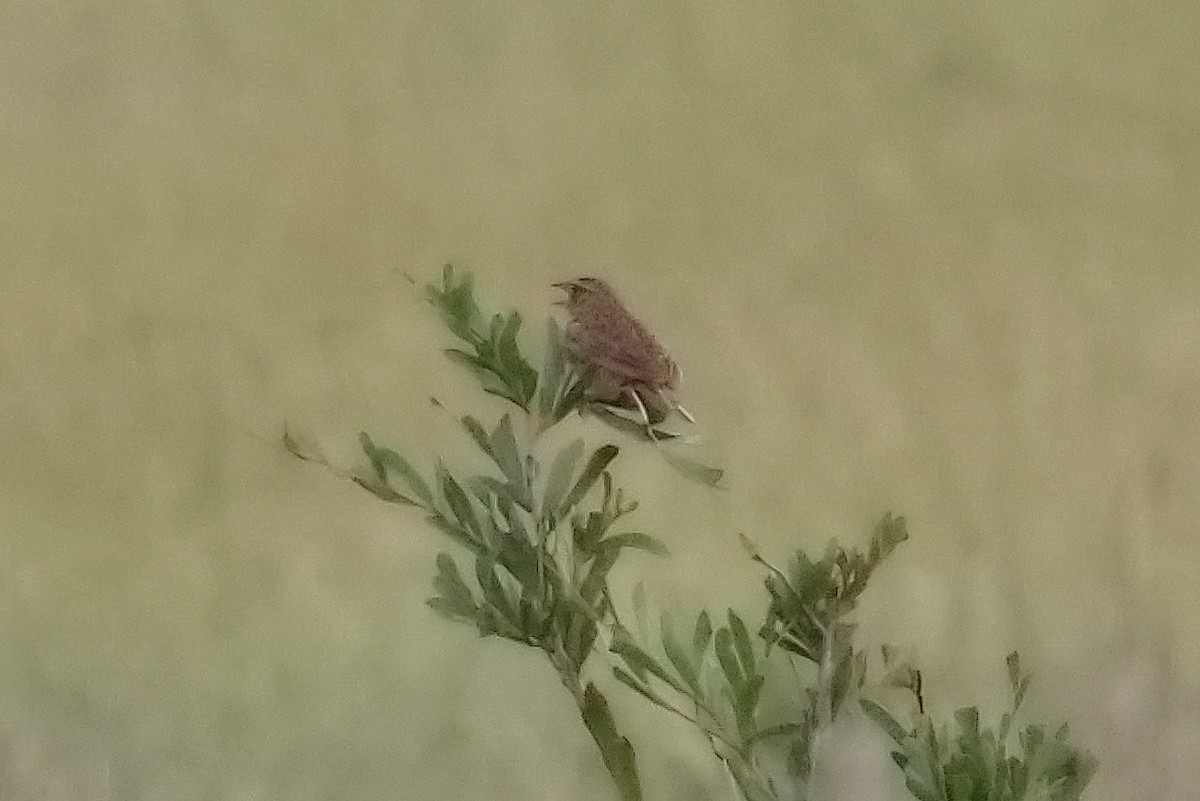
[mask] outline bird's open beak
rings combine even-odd
[[[552,283],[551,286],[558,289],[561,289],[569,294],[571,290],[575,285],[573,281],[568,281],[564,282],[560,282]],[[552,302],[552,305],[566,306],[568,301],[564,298]]]

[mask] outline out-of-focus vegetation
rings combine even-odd
[[[681,399],[712,435],[725,492],[699,492],[650,449],[621,441],[622,485],[654,488],[632,519],[671,549],[670,562],[639,555],[609,574],[618,600],[643,580],[679,627],[718,597],[714,627],[732,605],[748,625],[765,601],[758,569],[727,534],[745,530],[772,561],[801,549],[818,560],[829,532],[859,547],[884,508],[903,510],[915,536],[884,563],[861,600],[856,643],[873,656],[887,638],[910,645],[935,716],[980,701],[980,728],[998,729],[1006,652],[1015,647],[1038,674],[1021,710],[1032,721],[1064,718],[1101,760],[1086,799],[1186,798],[1200,782],[1200,600],[1194,487],[1200,486],[1200,284],[1197,47],[1198,7],[968,3],[583,6],[365,3],[351,9],[301,4],[113,1],[0,7],[0,242],[0,500],[5,510],[0,549],[0,794],[4,799],[568,799],[608,793],[610,779],[570,697],[535,652],[449,624],[423,604],[440,543],[416,511],[382,504],[279,451],[278,421],[285,417],[342,465],[362,457],[357,428],[419,460],[434,452],[468,475],[488,466],[457,421],[425,397],[465,398],[475,379],[435,353],[447,344],[394,268],[470,263],[500,308],[521,308],[533,343],[555,279],[591,272],[611,277],[685,370]],[[622,732],[664,731],[637,765],[649,797],[708,799],[722,772],[688,726],[621,691],[607,693]],[[838,772],[859,782],[853,797],[910,797],[877,731],[846,718],[833,727]],[[508,401],[491,397],[469,411],[494,422]],[[600,443],[612,430],[588,419],[582,436]],[[907,726],[903,694],[879,700]]]
[[[878,686],[904,686],[917,701],[916,723],[907,728],[863,692],[869,690],[867,654],[853,646],[853,614],[874,570],[908,535],[903,518],[883,517],[866,554],[831,543],[817,562],[799,552],[787,571],[774,566],[743,536],[752,558],[766,568],[770,602],[754,639],[736,611],[728,609],[728,624],[714,628],[707,610],[698,614],[690,641],[678,640],[666,619],[654,635],[648,634],[646,602],[640,584],[632,603],[643,641],[653,636],[666,659],[661,661],[622,624],[607,576],[628,549],[668,556],[663,543],[641,531],[611,532],[615,524],[639,506],[623,501],[609,468],[620,452],[612,442],[598,447],[581,466],[587,447],[575,438],[544,467],[537,438],[573,413],[597,413],[621,432],[638,431],[638,422],[592,399],[589,365],[575,365],[553,320],[549,322],[546,364],[540,374],[521,350],[519,313],[496,313],[486,325],[469,273],[460,276],[447,264],[441,284],[426,290],[450,331],[472,350],[446,349],[446,356],[470,369],[484,392],[508,400],[524,415],[526,436],[517,436],[510,413],[504,413],[491,431],[469,414],[460,420],[475,445],[492,462],[490,473],[456,478],[441,462],[431,482],[396,450],[377,446],[366,432],[360,438],[370,469],[349,477],[383,501],[422,508],[430,524],[474,558],[474,582],[464,578],[454,554],[439,553],[431,607],[447,618],[473,624],[482,637],[496,636],[540,651],[572,697],[622,800],[639,801],[644,797],[633,743],[619,732],[606,696],[584,673],[595,651],[620,658],[611,669],[616,679],[653,704],[687,721],[707,740],[743,801],[808,798],[822,740],[850,699],[858,695],[864,712],[884,729],[899,748],[892,756],[904,772],[906,788],[920,801],[1077,801],[1096,769],[1096,758],[1068,742],[1065,723],[1051,739],[1040,724],[1026,727],[1012,756],[1008,733],[1030,683],[1014,651],[1008,658],[1013,701],[996,731],[980,728],[977,706],[955,712],[956,737],[925,714],[920,671],[906,662],[891,666],[887,647],[882,652],[888,673]],[[776,704],[761,704],[772,650],[788,662],[794,684]],[[317,461],[288,432],[283,443],[300,458]],[[642,440],[664,448],[644,413]],[[816,670],[807,685],[799,680],[799,661]],[[604,490],[595,509],[588,500],[600,479]],[[770,748],[787,757],[771,766]],[[699,474],[719,478],[722,471],[710,467]]]

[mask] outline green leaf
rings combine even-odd
[[[622,801],[642,801],[642,790],[637,774],[634,751],[629,741],[618,733],[606,699],[590,681],[584,691],[584,702],[581,712],[586,726],[600,750],[605,765],[620,791]]]
[[[683,681],[697,694],[701,693],[700,685],[697,672],[698,664],[693,661],[689,653],[677,640],[669,620],[665,615],[661,618],[660,624],[661,638],[665,654]]]
[[[397,492],[389,486],[380,483],[374,479],[365,479],[359,476],[352,476],[351,480],[374,495],[381,500],[387,502],[420,507],[421,503],[415,499],[401,494]]]
[[[497,573],[496,564],[488,558],[480,557],[476,559],[476,576],[485,600],[508,622],[519,629],[520,617],[518,606],[506,592]]]
[[[753,733],[755,729],[755,718],[760,695],[765,679],[764,675],[756,674],[733,694],[735,714],[739,732],[743,739],[748,739]]]
[[[1021,682],[1020,657],[1019,652],[1013,651],[1008,654],[1006,658],[1006,663],[1011,690],[1015,695]]]
[[[1013,798],[1022,798],[1025,796],[1029,778],[1028,766],[1023,763],[1019,758],[1013,756],[1008,759],[1007,763],[1010,780],[1010,785],[1013,791]]]
[[[1040,725],[1028,725],[1026,729],[1019,734],[1019,740],[1026,757],[1027,762],[1031,761],[1034,754],[1041,745],[1044,739],[1044,727]]]
[[[745,675],[753,675],[757,673],[757,664],[752,644],[745,624],[733,610],[729,608],[728,613],[729,628],[732,633],[738,656],[743,667]]]
[[[950,801],[972,801],[974,794],[974,783],[970,775],[961,773],[948,773],[946,777],[946,784]]]
[[[576,377],[572,372],[567,375],[567,383],[554,407],[552,418],[555,422],[560,420],[572,411],[577,409],[583,404],[587,386],[584,381]]]
[[[471,610],[470,614],[462,607],[441,596],[436,596],[426,600],[426,603],[429,607],[442,616],[452,620],[468,622],[478,622],[478,609]]]
[[[1013,719],[1012,713],[1006,712],[1001,715],[998,737],[999,741],[1003,744],[1007,739],[1007,737],[1010,730]]]
[[[604,423],[621,432],[644,441],[650,441],[654,439],[665,441],[677,438],[679,434],[654,427],[652,438],[643,423],[613,412],[607,407],[598,403],[591,403],[586,406],[588,412]]]
[[[735,797],[749,801],[779,801],[780,797],[774,788],[768,776],[765,785],[758,766],[752,765],[737,756],[723,760],[737,788],[738,793]]]
[[[434,580],[434,589],[438,593],[437,597],[429,599],[428,604],[440,613],[453,619],[476,620],[478,609],[472,591],[462,578],[456,563],[448,553],[440,552],[436,560],[438,572]]]
[[[484,392],[504,399],[524,408],[518,396],[514,394],[509,386],[498,376],[494,373],[488,372],[480,375],[481,387]]]
[[[964,751],[977,750],[979,743],[979,712],[977,707],[963,707],[955,711],[954,719],[960,731],[959,747]]]
[[[694,631],[692,644],[693,648],[693,655],[697,663],[701,663],[707,650],[713,631],[710,619],[707,611],[701,611],[698,615]]]
[[[678,455],[663,448],[662,453],[670,465],[676,469],[680,474],[689,479],[708,486],[717,486],[723,476],[724,470]]]
[[[647,673],[653,675],[679,693],[686,694],[683,686],[664,669],[658,662],[635,643],[627,632],[619,628],[615,631],[610,650],[621,657],[637,677],[644,679]]]
[[[560,509],[560,514],[565,514],[584,497],[607,466],[619,454],[619,449],[614,445],[609,444],[597,449],[590,458],[576,482],[564,500]]]
[[[487,549],[485,545],[476,539],[473,534],[458,524],[445,518],[439,512],[429,516],[429,522],[452,539],[477,554],[485,553]]]
[[[803,724],[797,723],[786,723],[776,725],[757,731],[753,735],[746,739],[744,744],[747,749],[756,743],[777,737],[783,737],[805,733],[808,727]]]
[[[544,555],[527,540],[510,537],[502,539],[502,547],[496,559],[518,582],[527,593],[539,599],[544,598],[547,582],[557,588],[557,572],[548,568],[543,561]]]
[[[849,644],[849,636],[842,637],[835,634],[835,659],[833,675],[830,681],[833,712],[837,713],[850,688],[854,665],[853,652]],[[838,625],[838,629],[843,629],[842,625]]]
[[[525,475],[522,465],[522,461],[509,414],[504,414],[491,436],[494,459],[504,475],[513,486],[521,488],[523,492],[526,485]]]
[[[613,666],[613,672],[616,679],[641,695],[652,703],[663,709],[674,712],[676,711],[674,707],[627,671],[619,666]]]
[[[491,367],[487,361],[476,354],[457,348],[444,349],[443,353],[452,361],[466,367],[476,374],[488,373],[492,372]]]
[[[578,590],[570,587],[561,590],[561,582],[555,581],[554,586],[561,597],[561,601],[568,611],[597,623],[601,621],[602,617],[601,612],[596,609],[593,602],[585,600]]]
[[[723,627],[716,632],[715,643],[716,655],[729,684],[735,691],[746,681],[735,653],[735,648],[732,635],[729,629]]]
[[[445,353],[451,360],[468,368],[479,382],[484,392],[506,399],[520,406],[520,400],[500,375],[495,372],[486,360],[457,349],[446,349]]]
[[[462,425],[482,452],[495,462],[496,456],[493,449],[490,437],[480,422],[470,415],[466,415],[461,418]]]
[[[569,413],[579,408],[583,401],[586,383],[578,378],[565,345],[562,333],[553,318],[548,318],[547,325],[548,348],[545,367],[542,373],[539,394],[539,405],[542,419],[540,423],[542,431],[560,421]]]
[[[530,500],[521,492],[521,488],[514,487],[491,476],[477,476],[472,479],[472,488],[481,501],[493,494],[507,504],[518,506],[528,512],[532,512]],[[519,515],[508,515],[508,519],[513,528],[524,531],[525,527]]]
[[[1018,710],[1022,703],[1029,687],[1031,679],[1030,674],[1023,677],[1016,690],[1013,701],[1013,709],[1015,713]]]
[[[450,473],[443,468],[439,468],[439,476],[442,492],[452,512],[464,530],[470,534],[472,539],[479,543],[483,542],[481,535],[480,524],[468,497]]]
[[[548,346],[545,365],[541,374],[538,395],[539,412],[545,418],[553,415],[562,387],[562,382],[566,369],[566,359],[557,322],[550,316],[547,326],[547,340]],[[550,422],[558,422],[556,418]]]
[[[434,505],[432,493],[423,478],[406,460],[393,450],[375,446],[369,435],[360,431],[359,437],[361,445],[381,482],[387,483],[388,471],[398,474],[407,487],[426,508],[432,508]]]
[[[489,344],[492,348],[496,353],[496,347],[502,334],[505,324],[505,318],[503,314],[495,313],[491,319],[488,334]]]
[[[902,747],[910,734],[903,727],[885,708],[873,701],[860,697],[859,704],[866,716],[874,722],[894,741]]]
[[[948,801],[945,795],[941,768],[932,743],[932,731],[927,736],[906,738],[906,750],[910,759],[905,769],[906,777],[906,787],[921,801]]]
[[[514,507],[516,506],[509,494],[493,490],[491,485],[485,481],[483,476],[471,476],[466,480],[469,490],[483,508],[481,515],[497,530],[506,537],[514,530],[510,517],[515,515]]]
[[[813,754],[816,724],[815,717],[815,710],[810,709],[803,712],[803,718],[795,737],[791,739],[787,753],[786,766],[789,774],[803,782],[807,782],[811,776],[814,765],[814,758]]]
[[[598,634],[598,627],[595,622],[583,615],[571,614],[564,640],[564,648],[569,658],[578,671],[586,660],[594,644]]]
[[[644,641],[649,640],[649,616],[644,584],[639,581],[635,586],[632,593],[632,603],[634,615],[640,638]]]
[[[443,269],[441,290],[433,286],[426,287],[426,298],[440,312],[447,327],[461,339],[476,344],[481,338],[477,331],[482,319],[473,297],[473,277],[469,271],[464,271],[461,280],[456,283],[454,268],[447,264]]]
[[[600,511],[588,512],[586,519],[580,524],[578,518],[572,522],[573,536],[576,547],[582,554],[593,554],[597,551],[600,541],[610,522],[604,512]]]
[[[888,512],[877,525],[872,538],[871,553],[871,562],[876,562],[885,557],[898,545],[906,541],[909,537],[907,530],[906,519],[902,516],[897,517]]]
[[[494,314],[490,327],[485,325],[483,316],[474,300],[472,275],[466,271],[458,281],[452,268],[443,273],[442,288],[427,287],[426,297],[440,312],[445,323],[456,336],[470,345],[475,352],[459,349],[447,349],[446,356],[470,369],[480,382],[485,392],[502,397],[529,411],[529,404],[537,385],[537,372],[520,353],[516,338],[520,325],[520,315],[514,312],[507,315]]]
[[[607,551],[598,553],[593,561],[585,578],[580,585],[579,593],[588,604],[595,604],[606,584],[608,572],[614,564],[619,555],[619,549],[611,549]]]
[[[930,783],[931,779],[923,774],[915,774],[911,772],[912,762],[908,762],[910,767],[906,769],[906,777],[905,784],[907,789],[920,801],[948,801],[941,786]]]
[[[600,541],[597,553],[607,550],[614,550],[618,551],[624,548],[629,548],[644,551],[663,558],[668,558],[670,554],[666,546],[655,538],[640,532],[629,532],[611,536]]]
[[[537,372],[521,353],[516,339],[522,322],[518,312],[512,311],[504,322],[501,331],[496,339],[496,348],[498,359],[509,384],[518,391],[524,406],[534,397],[538,376]]]
[[[577,438],[561,450],[554,460],[551,466],[542,499],[542,513],[544,517],[549,517],[557,514],[570,482],[577,464],[582,457],[584,450],[584,441]]]

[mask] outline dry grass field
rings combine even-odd
[[[1036,678],[1028,709],[1034,720],[1064,721],[1101,760],[1090,801],[1195,798],[1200,782],[1200,563],[1200,95],[1199,6],[1179,2],[1134,9],[1106,3],[846,2],[475,3],[12,0],[0,8],[0,783],[5,801],[614,799],[607,777],[554,674],[534,655],[445,622],[425,606],[437,551],[450,546],[421,521],[286,453],[277,441],[285,419],[349,463],[363,428],[419,461],[466,459],[470,447],[430,394],[456,412],[497,413],[438,351],[447,340],[402,273],[432,281],[446,261],[470,268],[493,305],[521,309],[536,336],[555,296],[548,283],[585,272],[608,277],[670,346],[687,375],[683,397],[727,479],[722,493],[685,483],[645,448],[627,447],[619,477],[642,501],[636,523],[671,546],[671,561],[635,558],[617,580],[669,610],[760,608],[760,577],[736,542],[743,531],[781,561],[796,548],[862,542],[883,511],[907,515],[913,536],[878,575],[861,611],[863,640],[901,643],[925,669],[930,704],[941,716],[972,702],[998,712],[1004,696],[1004,654],[1019,648]],[[654,801],[731,798],[702,741],[613,684],[612,693]],[[907,798],[878,741],[848,737],[828,799]]]

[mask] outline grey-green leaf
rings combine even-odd
[[[646,426],[642,422],[633,420],[612,411],[601,403],[591,403],[586,406],[588,412],[612,428],[645,441],[655,440],[664,441],[679,437],[677,433],[655,428],[652,437]]]
[[[700,693],[700,685],[697,671],[698,663],[693,661],[691,655],[681,644],[676,637],[672,625],[665,614],[660,620],[660,628],[663,648],[666,655],[678,674],[691,689],[698,694]]]
[[[881,728],[894,741],[899,745],[903,746],[908,733],[896,719],[883,707],[877,703],[868,699],[860,698],[860,706],[865,714]]]
[[[468,415],[461,418],[461,422],[468,433],[481,451],[494,461],[496,460],[491,441],[489,436],[482,424],[472,416]]]
[[[584,444],[582,439],[575,439],[570,444],[563,448],[555,458],[551,466],[543,495],[542,509],[543,516],[549,516],[557,513],[569,486],[577,464],[582,457],[584,450]]]
[[[654,704],[668,711],[676,710],[665,700],[632,674],[619,666],[614,666],[613,671],[615,678]]]
[[[721,628],[716,632],[715,643],[716,656],[731,687],[735,691],[744,683],[745,678],[735,653],[732,633],[726,628]]]
[[[376,447],[368,434],[360,432],[360,443],[380,480],[386,484],[388,471],[398,474],[412,494],[428,508],[432,508],[434,505],[432,493],[423,478],[406,460],[392,449]]]
[[[805,733],[807,730],[807,726],[800,723],[785,723],[772,726],[758,731],[746,740],[745,745],[748,747],[759,742],[776,737],[785,737]]]
[[[1008,654],[1006,658],[1006,663],[1011,690],[1014,694],[1018,689],[1020,682],[1021,676],[1019,652],[1013,651]]]
[[[548,349],[545,366],[540,377],[540,386],[538,391],[539,411],[544,418],[552,416],[561,390],[561,386],[566,367],[566,358],[561,342],[561,336],[556,321],[552,318],[548,318],[547,333]]]
[[[1031,675],[1025,675],[1020,682],[1014,695],[1013,704],[1014,713],[1021,706],[1030,684],[1031,679]]]
[[[480,556],[476,561],[476,576],[486,601],[508,622],[520,629],[520,617],[517,604],[511,599],[501,583],[497,571],[497,566],[489,559]]]
[[[456,563],[448,553],[440,552],[436,561],[438,572],[434,580],[434,588],[438,596],[429,600],[429,605],[442,614],[452,618],[474,620],[477,612],[477,605],[471,591],[462,578]]]
[[[535,392],[538,376],[537,372],[521,353],[516,339],[522,321],[519,313],[514,311],[505,320],[501,331],[495,340],[497,356],[506,379],[520,395],[522,406],[527,406]]]
[[[710,466],[688,458],[672,453],[664,448],[662,452],[668,463],[677,470],[680,474],[689,479],[708,486],[717,486],[723,476],[724,471],[720,468]]]
[[[525,477],[521,458],[512,425],[510,415],[505,414],[490,437],[496,462],[505,476],[514,487],[525,488]]]
[[[746,675],[750,676],[757,673],[757,665],[752,643],[745,624],[733,610],[728,609],[728,618],[738,656]]]
[[[455,479],[442,467],[439,472],[439,476],[442,492],[452,512],[464,530],[469,533],[476,542],[482,542],[479,522],[469,499]]]
[[[642,801],[642,789],[637,775],[634,751],[629,741],[618,733],[606,699],[593,684],[589,682],[584,693],[584,702],[581,711],[585,724],[599,748],[606,767],[620,791],[622,801]]]
[[[645,551],[663,558],[669,557],[670,553],[666,546],[654,537],[638,532],[628,532],[611,536],[601,540],[597,550],[616,549],[630,548]]]
[[[614,445],[609,444],[598,449],[594,452],[560,507],[560,513],[566,513],[584,497],[607,466],[619,454],[619,449]]]
[[[625,630],[618,629],[614,635],[610,648],[611,651],[620,655],[637,676],[642,677],[648,672],[678,692],[685,693],[681,684],[674,678],[652,657],[637,645]]]
[[[619,555],[619,550],[609,550],[599,553],[592,562],[587,574],[579,588],[579,593],[587,603],[594,604],[599,597],[607,582],[607,574],[614,564]]]

